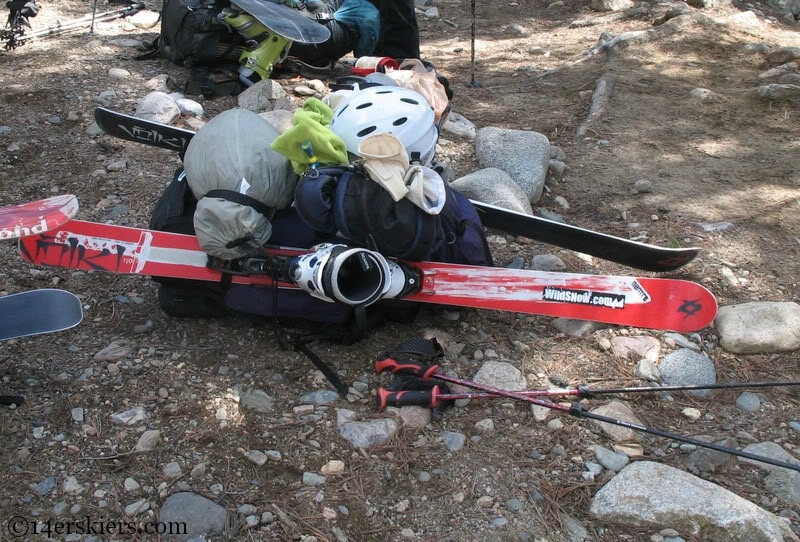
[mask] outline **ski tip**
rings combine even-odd
[[[37,235],[61,226],[74,217],[79,209],[79,203],[77,197],[71,194],[64,194],[11,206],[0,207],[0,239],[8,240]]]

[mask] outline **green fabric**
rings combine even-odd
[[[305,173],[312,161],[310,156],[302,149],[303,142],[309,141],[312,145],[313,153],[319,166],[349,164],[346,144],[328,128],[333,115],[333,110],[327,105],[317,98],[309,98],[305,101],[302,109],[295,111],[293,118],[293,126],[274,140],[271,144],[271,148],[289,159],[295,172],[299,175]]]

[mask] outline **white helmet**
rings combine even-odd
[[[412,163],[429,166],[433,158],[438,137],[438,130],[435,124],[435,113],[425,97],[413,90],[397,86],[376,86],[360,90],[347,99],[335,111],[329,128],[343,140],[349,152],[359,157],[358,148],[361,140],[370,135],[389,132],[395,135],[403,144]]]

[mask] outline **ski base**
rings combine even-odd
[[[82,305],[78,297],[68,291],[57,289],[38,289],[0,297],[0,340],[5,340],[22,337],[62,331],[69,329],[78,325],[83,319]]]
[[[709,325],[716,316],[717,301],[707,289],[693,282],[673,279],[559,273],[427,262],[406,262],[422,274],[421,287],[417,292],[402,298],[409,301],[589,320],[611,324],[685,332],[696,331]],[[220,271],[208,267],[208,255],[200,248],[196,237],[171,233],[82,221],[72,221],[60,228],[42,235],[20,239],[20,250],[26,260],[34,264],[89,270],[219,282],[224,278]],[[235,283],[271,287],[276,283],[270,275],[227,275]],[[306,254],[308,250],[280,247],[268,247],[269,256],[291,257]],[[297,288],[293,283],[281,282],[278,287]]]

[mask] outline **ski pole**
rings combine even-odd
[[[598,395],[633,393],[648,393],[668,391],[676,391],[718,389],[756,388],[771,387],[784,387],[800,385],[800,381],[767,381],[749,383],[745,382],[703,385],[686,385],[608,388],[594,389],[585,384],[580,384],[573,388],[538,390],[528,390],[517,392],[522,395],[533,397],[564,396],[576,396],[580,398],[591,398]],[[436,407],[439,401],[448,401],[464,399],[489,399],[501,397],[492,393],[480,392],[444,393],[436,386],[426,390],[387,390],[381,387],[378,391],[381,409],[387,406],[402,406],[411,405]],[[459,384],[466,385],[459,380]]]
[[[538,399],[522,394],[470,381],[447,376],[438,372],[438,365],[427,365],[423,363],[411,360],[398,361],[390,357],[385,357],[375,362],[376,373],[389,371],[396,374],[404,374],[416,376],[425,380],[430,378],[444,382],[457,384],[491,394],[521,401],[566,413],[578,418],[584,418],[619,426],[642,432],[701,447],[800,472],[800,466],[711,443],[655,428],[633,423],[628,421],[596,414],[588,411],[585,406],[579,403],[573,403],[569,406]]]
[[[44,37],[78,29],[83,26],[92,23],[91,17],[87,16],[76,20],[66,22],[62,24],[60,23],[50,27],[24,34],[18,38],[21,41]],[[107,21],[133,14],[144,7],[144,3],[137,3],[126,7],[96,15],[95,22]]]

